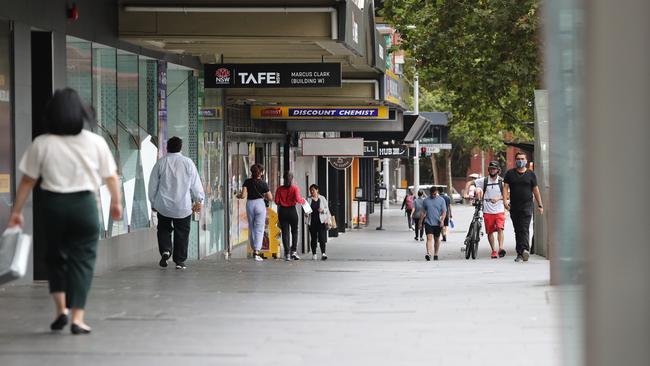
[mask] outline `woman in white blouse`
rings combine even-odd
[[[84,309],[94,269],[99,231],[99,221],[95,194],[103,179],[111,192],[110,214],[115,221],[121,217],[122,210],[116,163],[106,142],[101,136],[83,129],[84,123],[91,120],[91,114],[75,90],[67,88],[56,91],[46,108],[45,122],[47,133],[37,137],[21,159],[18,169],[23,173],[8,226],[22,226],[24,221],[22,214],[23,206],[38,179],[42,179],[41,186],[43,193],[39,195],[38,215],[43,221],[43,237],[47,242],[47,254],[49,289],[56,307],[56,320],[50,325],[53,331],[61,330],[68,322],[68,308],[71,313],[71,333],[76,334],[89,334],[91,329],[84,321]]]

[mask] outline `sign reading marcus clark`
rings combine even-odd
[[[341,63],[290,63],[288,64],[205,64],[204,69],[204,88],[308,88],[331,87],[341,87]]]

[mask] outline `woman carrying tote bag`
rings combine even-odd
[[[68,309],[71,310],[71,333],[76,334],[88,334],[92,330],[84,322],[84,310],[93,275],[99,234],[99,219],[97,208],[96,193],[102,181],[106,183],[111,194],[110,215],[116,221],[122,216],[122,210],[116,163],[104,138],[82,128],[85,122],[91,120],[91,114],[74,89],[66,88],[56,91],[46,108],[45,123],[47,133],[37,137],[21,159],[18,169],[24,174],[17,190],[15,203],[8,223],[8,227],[23,226],[24,221],[22,212],[26,199],[40,177],[42,192],[39,196],[39,217],[43,217],[43,237],[47,242],[47,254],[49,289],[54,301],[57,317],[50,327],[54,331],[62,330],[68,322]]]
[[[317,261],[317,256],[316,252],[317,248],[317,244],[320,244],[321,254],[321,260],[327,260],[328,258],[326,252],[327,232],[331,215],[329,211],[327,200],[325,197],[319,194],[319,188],[316,184],[312,184],[309,189],[310,193],[310,196],[307,201],[311,208],[312,212],[307,217],[307,223],[309,227],[311,248],[312,252],[312,259]]]

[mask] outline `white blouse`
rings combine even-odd
[[[28,176],[34,179],[42,178],[41,187],[45,190],[58,193],[70,193],[84,191],[97,191],[103,179],[117,174],[117,166],[108,145],[103,137],[84,129],[78,135],[61,135],[45,134],[37,137],[26,151],[19,164],[19,170]]]

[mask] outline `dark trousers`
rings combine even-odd
[[[414,218],[415,234],[415,238],[421,238],[423,237],[424,229],[424,224],[420,225],[419,218]]]
[[[320,225],[311,223],[313,224],[309,226],[310,238],[310,242],[312,254],[316,254],[317,244],[320,244],[321,253],[326,253],[327,229],[325,225],[321,224]]]
[[[279,224],[282,235],[282,241],[284,249],[284,254],[288,255],[293,252],[297,252],[298,230],[298,217],[296,209],[294,206],[290,207],[279,206],[278,211]],[[289,245],[291,240],[291,246]]]
[[[510,215],[512,220],[515,233],[516,245],[516,250],[517,254],[521,255],[524,250],[530,251],[529,240],[529,229],[532,217],[532,208],[519,208],[511,210]]]
[[[165,252],[173,253],[172,258],[175,263],[185,263],[187,256],[191,219],[191,215],[184,218],[169,218],[157,212],[158,221],[157,234],[159,250],[161,255]],[[172,249],[172,232],[173,234],[173,252]]]
[[[58,292],[66,292],[66,307],[84,309],[91,284],[94,270],[99,232],[99,221],[95,196],[93,192],[80,192],[63,194],[44,191],[40,194],[39,219],[43,221],[44,238],[47,243],[47,259],[49,289],[51,293]]]
[[[412,228],[412,224],[411,214],[413,210],[411,209],[406,209],[406,216],[409,229]]]

